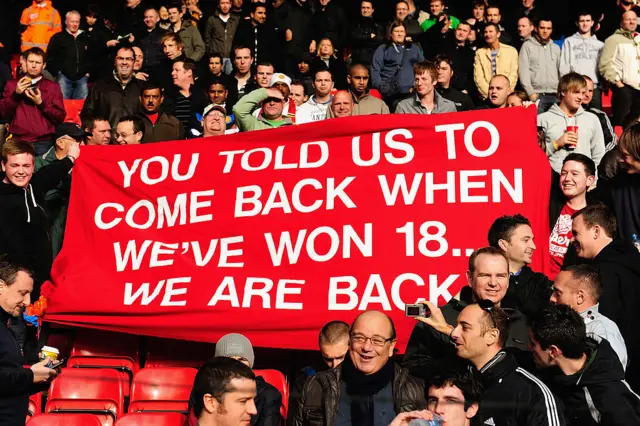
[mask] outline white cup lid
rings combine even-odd
[[[57,354],[59,354],[59,350],[56,348],[48,346],[43,346],[42,351],[51,352]]]

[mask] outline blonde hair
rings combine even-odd
[[[337,57],[335,53],[335,49],[333,44],[330,38],[326,37],[324,38],[323,38],[318,42],[316,52],[316,56],[321,57],[320,52],[321,46],[323,42],[325,40],[329,42],[331,46],[331,53],[329,56],[335,58],[333,59],[337,59]]]
[[[587,83],[583,76],[575,72],[571,72],[561,77],[558,85],[557,94],[558,100],[561,100],[564,94],[576,91],[587,88]]]

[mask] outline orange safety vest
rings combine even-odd
[[[50,0],[46,0],[43,6],[39,6],[36,0],[34,0],[32,5],[23,11],[20,21],[21,25],[28,27],[22,34],[21,50],[24,51],[37,46],[46,52],[48,44],[52,36],[62,30],[61,19],[59,12],[54,9]]]

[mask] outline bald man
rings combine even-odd
[[[338,367],[315,375],[306,382],[300,401],[294,411],[293,426],[301,426],[310,422],[309,413],[313,415],[314,424],[335,424],[338,418],[341,424],[352,424],[352,419],[367,419],[366,424],[382,424],[390,424],[398,413],[425,409],[424,381],[408,375],[407,371],[390,360],[396,344],[396,331],[392,320],[386,314],[376,311],[367,311],[356,318],[351,326],[348,356]],[[321,407],[333,407],[333,409],[321,409]]]
[[[487,99],[483,103],[479,105],[477,109],[482,109],[505,108],[507,104],[507,99],[510,93],[511,93],[509,79],[503,75],[496,75],[490,80]]]
[[[350,94],[346,91],[338,91],[334,96],[331,103],[330,108],[333,113],[333,117],[344,117],[351,116],[353,112],[353,100]]]

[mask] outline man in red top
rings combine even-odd
[[[549,242],[549,250],[551,269],[550,279],[554,279],[561,269],[567,256],[571,257],[575,256],[574,249],[568,254],[572,235],[571,231],[573,214],[587,206],[587,190],[595,183],[595,162],[586,156],[578,153],[571,153],[564,159],[559,180],[559,191],[553,190],[550,205],[550,222],[552,231]]]
[[[53,144],[56,125],[62,123],[66,115],[60,86],[56,83],[43,78],[42,74],[46,61],[46,54],[39,48],[33,48],[26,51],[27,65],[27,74],[19,80],[10,80],[5,86],[2,98],[0,102],[0,116],[10,121],[10,131],[14,139],[33,144],[36,156],[45,154]]]

